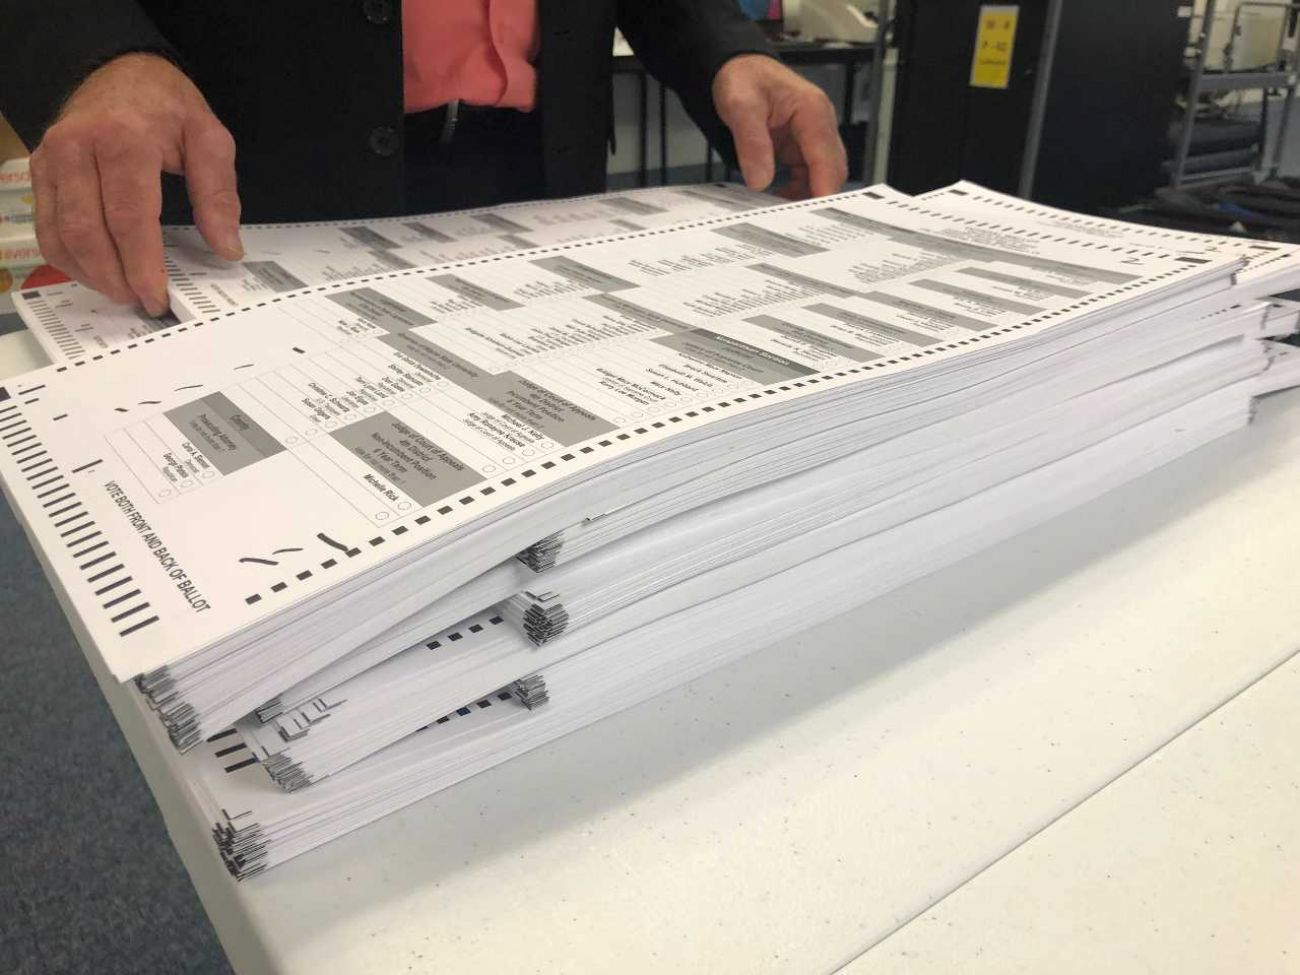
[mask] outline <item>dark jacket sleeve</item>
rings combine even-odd
[[[157,28],[134,0],[3,0],[0,4],[0,64],[4,65],[5,84],[0,85],[0,111],[27,145],[34,148],[57,115],[65,99],[90,72],[120,54],[146,50],[176,60],[176,56]]]
[[[731,135],[714,110],[711,92],[713,77],[726,60],[743,53],[774,54],[761,29],[743,14],[734,0],[619,0],[618,26],[648,71],[676,92],[687,111],[717,151],[734,168],[736,161]]]

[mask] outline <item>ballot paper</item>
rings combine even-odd
[[[1223,316],[1216,343],[1200,351],[1034,411],[1031,396],[1018,399],[1019,415],[990,428],[988,413],[935,427],[713,504],[669,520],[538,579],[549,587],[545,598],[526,591],[502,607],[465,621],[266,724],[253,717],[237,725],[246,742],[256,743],[267,769],[286,788],[303,788],[418,730],[433,713],[451,709],[598,646],[637,627],[655,624],[700,602],[755,583],[807,560],[957,502],[1231,385],[1239,390],[1262,370],[1265,354],[1261,344],[1240,342],[1244,330],[1258,326],[1262,305],[1241,314]],[[496,643],[485,653],[462,637],[498,626]],[[504,617],[518,627],[501,627]]]
[[[606,542],[668,518],[680,526],[682,517],[703,503],[804,470],[827,471],[826,461],[889,438],[889,458],[876,453],[874,460],[883,467],[888,460],[894,479],[882,489],[902,490],[902,476],[919,476],[892,455],[910,444],[972,438],[975,432],[995,425],[1026,410],[1040,410],[1091,389],[1184,355],[1193,348],[1208,346],[1256,330],[1261,313],[1259,305],[1209,317],[1193,329],[1187,328],[1182,313],[1141,321],[1141,333],[1123,346],[1123,354],[1096,362],[1086,359],[1075,365],[1065,365],[1038,352],[1008,376],[982,384],[978,393],[965,392],[962,399],[968,411],[954,421],[931,423],[922,439],[909,441],[894,414],[869,408],[861,414],[843,403],[836,410],[836,422],[817,432],[804,431],[796,443],[731,451],[729,463],[702,476],[680,478],[676,484],[596,520],[602,524],[615,523],[621,530],[606,532]],[[472,612],[532,586],[517,560],[509,560],[433,603],[431,609],[319,670],[267,702],[258,712],[264,719],[308,703],[319,712],[316,696]],[[196,713],[212,712],[223,681],[210,679],[209,669],[174,668],[155,686],[152,680],[145,685],[165,722],[180,729],[188,728]],[[554,627],[562,601],[548,612],[548,628]],[[867,499],[865,480],[853,497],[865,506]],[[734,554],[744,548],[735,534],[727,540]],[[547,586],[560,577],[547,573],[536,579]],[[241,688],[251,679],[245,670],[240,677]],[[1254,348],[1254,369],[1263,362]],[[930,419],[943,420],[939,413],[930,413]]]
[[[496,683],[584,650],[601,632],[584,634],[585,640],[567,640],[557,655],[534,656],[516,634],[498,634],[498,650],[479,661],[479,670],[467,669],[465,649],[445,655],[464,627],[456,627],[412,648],[388,665],[368,671],[356,680],[333,683],[343,670],[341,661],[276,699],[274,712],[259,712],[262,719],[275,718],[268,727],[247,721],[239,726],[249,740],[256,740],[277,780],[300,787],[411,731],[423,718],[422,704],[466,700]],[[629,544],[604,548],[594,557],[541,576],[533,588],[522,590],[490,616],[496,624],[508,618],[533,643],[548,643],[588,620],[599,620],[608,629],[621,608],[711,567],[738,560],[751,550],[834,521],[835,463],[809,471],[808,487],[801,491],[791,478],[768,487],[776,509],[770,517],[775,533],[755,533],[762,507],[751,494],[678,516],[648,536],[644,531]],[[1259,335],[1269,307],[1254,306],[1230,316],[1212,315],[1204,321],[1207,339]],[[1258,392],[1296,385],[1287,346],[1267,342],[1270,371],[1259,378]],[[1210,359],[1203,364],[1209,382],[1228,383],[1241,376],[1224,362]],[[1257,371],[1265,348],[1256,343],[1252,352],[1238,343],[1228,356],[1240,355],[1240,370]],[[1103,393],[1110,408],[1120,408],[1130,420],[1142,414],[1109,387]],[[1255,258],[1276,258],[1288,248],[1250,247],[1244,252]],[[893,484],[894,497],[915,504],[918,494],[913,486]],[[1185,377],[1174,378],[1175,388],[1187,396],[1194,388]],[[671,502],[678,512],[690,511],[689,499],[679,496]],[[1068,388],[1068,375],[1058,371],[1053,385],[1060,391]],[[847,538],[845,522],[835,522],[835,539]],[[376,708],[387,720],[380,726],[365,708]],[[403,705],[409,708],[404,726],[393,717]],[[944,434],[954,440],[971,436],[954,430]],[[1071,411],[1082,407],[1084,400],[1076,399],[1066,404]],[[848,480],[861,498],[863,481]],[[1123,225],[1116,225],[1111,238],[1123,238]],[[393,696],[391,687],[401,687],[403,699]],[[1138,349],[1130,343],[1124,352],[1131,357]],[[420,659],[442,657],[434,666]],[[1050,423],[1059,429],[1067,426],[1054,418]],[[716,561],[708,562],[710,544]]]
[[[798,565],[761,582],[674,615],[663,626],[640,628],[544,671],[527,684],[534,694],[542,687],[549,699],[543,707],[520,707],[520,689],[512,685],[437,717],[432,710],[424,728],[336,775],[298,791],[282,792],[264,772],[260,748],[230,728],[182,757],[179,765],[192,797],[232,875],[244,880],[493,766],[641,702],[840,613],[847,606],[881,595],[1081,504],[1248,422],[1248,385],[1227,388],[941,511]],[[489,625],[464,635],[465,641],[491,642],[500,629]]]
[[[1271,341],[1262,343],[1268,362],[1267,369],[1258,376],[1256,387],[1256,395],[1262,395],[1300,386],[1300,347],[1293,344]]]
[[[25,289],[15,294],[15,307],[29,330],[53,362],[79,360],[143,338],[180,322],[175,313],[170,311],[161,316],[150,316],[141,309],[114,304],[102,295],[73,281]]]
[[[725,467],[744,452],[799,442],[838,423],[877,416],[879,438],[962,411],[981,385],[1043,356],[1180,307],[1195,318],[1240,301],[1231,284],[1240,261],[1036,235],[990,221],[954,218],[868,191],[592,243],[566,244],[425,271],[400,271],[269,299],[248,311],[182,324],[90,358],[27,375],[0,396],[0,472],[86,640],[120,679],[196,657],[221,697],[177,738],[187,745],[382,634],[544,535]],[[1016,299],[985,285],[980,270],[1018,279],[1038,297]]]
[[[537,201],[454,212],[377,219],[285,224],[251,224],[240,229],[246,255],[240,262],[227,262],[213,255],[194,226],[163,228],[171,310],[156,319],[139,309],[121,306],[74,282],[27,289],[15,297],[16,310],[53,361],[75,360],[98,353],[177,323],[258,302],[273,294],[385,271],[461,261],[559,243],[625,233],[775,205],[778,198],[733,184],[718,183],[679,187],[655,187],[574,198]]]
[[[1237,257],[1245,262],[1239,283],[1244,292],[1257,298],[1269,294],[1269,290],[1295,278],[1298,249],[1293,245],[1242,238],[1178,232],[1070,213],[1000,194],[965,181],[912,199],[886,186],[872,188],[882,200],[909,201],[912,208],[924,208],[947,219],[959,219],[961,214],[978,221],[992,211],[1017,233],[1056,236],[1064,227],[1075,226],[1082,235],[1081,240],[1100,239],[1129,250],[1129,254],[1146,253],[1154,240],[1167,241],[1173,252],[1193,256]],[[577,557],[637,527],[637,512],[629,507],[614,517],[591,519],[538,542],[519,556],[539,571]],[[1290,334],[1300,327],[1300,292],[1268,296],[1266,315],[1257,333],[1260,338]],[[1036,299],[1033,283],[985,269],[971,272],[983,279],[984,285],[1011,297]]]
[[[806,529],[816,521],[868,506],[868,477],[878,476],[875,491],[899,493],[917,486],[901,478],[923,481],[952,458],[924,445],[985,447],[974,442],[1013,419],[1061,404],[1078,404],[1080,395],[1185,355],[1195,345],[1206,347],[1254,332],[1262,315],[1258,304],[1208,316],[1191,329],[1180,316],[1145,322],[1140,333],[1122,345],[1122,355],[1062,363],[1049,359],[1017,373],[1014,384],[987,384],[978,399],[969,397],[966,412],[929,425],[918,435],[901,434],[880,444],[880,417],[842,422],[824,433],[808,433],[794,449],[757,451],[701,478],[691,479],[585,524],[577,545],[560,550],[552,543],[550,554],[600,553],[592,559],[552,558],[549,571],[533,576],[512,558],[434,603],[431,611],[407,622],[390,640],[373,642],[312,674],[257,709],[263,721],[303,707],[319,715],[341,696],[337,686],[371,668],[396,651],[425,644],[426,636],[504,600],[503,613],[542,643],[577,625],[584,617],[580,579],[594,580],[627,597],[643,596],[705,566],[708,558],[735,559],[755,544]],[[775,513],[776,535],[746,538],[739,528],[725,528],[726,517],[710,501],[733,497],[734,525],[750,528],[761,522],[759,496],[775,497],[777,505],[810,491],[802,514]],[[191,682],[185,693],[176,693],[176,681],[187,683],[176,668],[172,685],[155,695],[160,709],[188,714],[192,700],[204,701]],[[682,535],[693,519],[716,529],[715,552],[701,538]],[[604,590],[593,596],[601,613],[616,607],[617,599]],[[616,574],[608,560],[631,560],[636,571]],[[1261,362],[1258,344],[1244,351],[1255,369]],[[832,491],[838,481],[846,485],[835,510]],[[1231,370],[1222,365],[1212,367],[1214,376],[1227,377]],[[642,551],[652,529],[661,541]],[[855,480],[854,465],[864,465],[868,476]],[[634,535],[617,553],[610,543]],[[855,453],[864,443],[879,446]]]
[[[427,266],[376,270],[291,291],[227,291],[223,306],[0,385],[0,477],[81,640],[157,715],[227,866],[242,878],[1041,521],[1248,422],[1252,398],[1300,379],[1287,347],[1266,338],[1283,327],[1282,294],[1300,286],[1298,249],[1176,237],[1167,246],[1121,224],[1070,233],[1055,216],[955,194],[916,201],[881,186],[822,200],[711,213],[682,224],[445,260],[490,233],[416,245]],[[275,255],[289,275],[317,263],[294,252]]]
[[[169,290],[173,306],[184,314],[203,315],[245,306],[274,295],[311,285],[400,270],[468,260],[575,241],[671,226],[677,223],[776,205],[778,198],[728,183],[679,187],[655,187],[574,198],[531,202],[422,216],[307,224],[258,225],[242,231],[247,255],[239,262],[226,262],[214,256],[194,228],[175,228],[168,232]]]
[[[914,198],[916,202],[950,212],[982,213],[997,212],[1001,218],[1047,232],[1063,230],[1113,242],[1126,241],[1136,247],[1155,245],[1190,254],[1237,255],[1247,262],[1242,275],[1242,285],[1258,293],[1266,290],[1268,281],[1286,280],[1288,264],[1294,251],[1294,245],[1244,237],[1187,232],[1073,213],[989,190],[972,183],[963,181]],[[1269,295],[1269,310],[1261,332],[1264,337],[1289,335],[1300,329],[1300,290]]]
[[[1135,248],[1154,247],[1173,252],[1206,256],[1235,256],[1246,261],[1241,283],[1254,291],[1266,292],[1270,282],[1288,281],[1296,245],[1244,237],[1188,232],[1074,213],[989,190],[971,182],[960,182],[910,199],[917,205],[927,206],[950,213],[966,213],[986,218],[995,212],[1001,220],[1031,227],[1044,233],[1064,233],[1112,243],[1123,243]],[[1277,299],[1295,305],[1293,296]],[[881,193],[894,192],[881,188]]]

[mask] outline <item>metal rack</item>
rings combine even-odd
[[[1261,112],[1267,112],[1268,91],[1275,89],[1284,89],[1283,110],[1273,148],[1268,173],[1271,177],[1277,175],[1298,82],[1295,66],[1289,63],[1283,48],[1287,20],[1300,12],[1300,2],[1271,2],[1267,0],[1247,0],[1236,8],[1225,54],[1225,71],[1206,74],[1205,66],[1209,50],[1209,39],[1217,0],[1206,0],[1206,6],[1195,46],[1195,56],[1187,94],[1184,118],[1171,178],[1171,186],[1179,187],[1192,180],[1217,180],[1257,174],[1257,166],[1248,166],[1189,176],[1186,171],[1200,99],[1205,94],[1250,90],[1259,90],[1265,94]],[[1233,51],[1240,31],[1240,16],[1244,7],[1274,8],[1284,11],[1273,63],[1275,70],[1230,71]],[[1259,162],[1263,160],[1266,148],[1261,144]]]

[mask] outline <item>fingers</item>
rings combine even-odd
[[[168,306],[161,226],[161,158],[142,141],[131,140],[110,148],[100,148],[96,152],[105,222],[116,249],[127,284],[149,314],[157,316],[165,312]]]
[[[778,189],[774,191],[775,195],[784,199],[792,201],[804,200],[813,195],[810,188],[807,167],[802,165],[797,165],[790,168],[788,180]]]
[[[238,231],[240,214],[240,202],[237,193],[234,140],[214,116],[206,115],[187,124],[184,131],[184,168],[188,191],[197,226],[202,236],[218,255],[228,260],[239,260],[244,254]]]
[[[833,194],[841,189],[847,178],[847,159],[845,149],[837,128],[834,110],[822,93],[819,92],[791,116],[790,130],[807,170],[807,190],[813,197]]]
[[[33,155],[32,165],[38,241],[47,260],[85,284],[124,304],[139,300],[150,313],[161,314],[166,308],[166,281],[160,219],[162,208],[161,172],[181,172],[189,155],[188,179],[201,231],[220,253],[237,258],[240,252],[237,230],[239,207],[234,189],[233,142],[188,78],[162,57],[130,54],[115,58],[93,71],[74,91]]]
[[[746,186],[758,190],[766,189],[774,178],[773,129],[781,142],[782,162],[806,169],[782,189],[782,195],[792,199],[836,193],[847,179],[847,156],[838,132],[834,108],[822,91],[771,59],[740,57],[726,63],[715,79],[715,106],[732,133]]]
[[[57,210],[56,185],[51,176],[46,158],[43,151],[39,149],[31,155],[30,166],[33,194],[34,224],[39,248],[44,261],[72,278],[87,284],[83,271],[63,245],[57,229]]]
[[[720,93],[717,102],[719,116],[731,131],[742,173],[747,187],[754,190],[764,190],[772,183],[775,171],[774,152],[768,125],[768,102],[756,88],[743,91],[732,88]]]
[[[90,140],[72,136],[61,136],[53,134],[44,141],[42,152],[48,157],[49,169],[48,177],[54,188],[54,228],[59,240],[54,252],[65,251],[81,272],[77,279],[119,303],[132,304],[136,298],[127,283],[120,259],[106,223],[101,200],[100,178]]]

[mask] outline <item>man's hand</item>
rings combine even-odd
[[[216,253],[231,261],[243,256],[238,233],[240,206],[236,188],[234,141],[190,80],[166,59],[151,54],[130,54],[117,58],[92,73],[73,93],[31,157],[36,233],[42,253],[47,261],[83,284],[123,304],[140,303],[153,316],[168,309],[160,219],[162,203],[161,172],[184,174],[198,229]]]
[[[791,200],[837,193],[847,177],[846,152],[837,130],[835,110],[822,90],[772,58],[760,55],[740,55],[726,62],[713,78],[712,93],[718,114],[731,131],[746,185],[755,190],[765,190],[773,181],[776,161],[790,168],[791,179],[778,193]]]

